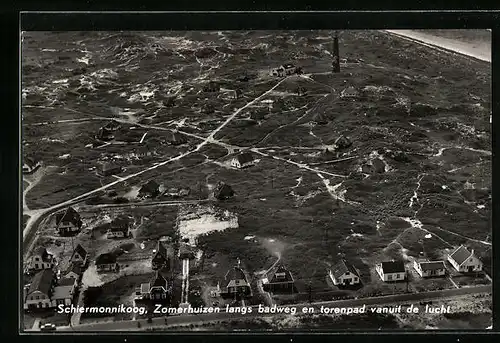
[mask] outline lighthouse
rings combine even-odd
[[[332,54],[333,58],[332,65],[332,70],[335,74],[336,73],[340,72],[340,67],[339,52],[338,35],[338,31],[334,31],[333,38],[333,43]]]

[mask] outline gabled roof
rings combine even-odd
[[[67,274],[71,272],[73,272],[78,275],[82,275],[83,269],[81,265],[77,263],[71,263],[71,264],[67,270],[66,270],[65,274]]]
[[[58,285],[61,286],[73,286],[75,284],[76,280],[72,277],[67,277],[60,279]]]
[[[115,130],[121,127],[121,124],[115,120],[110,120],[104,127],[105,129],[110,130]]]
[[[228,282],[227,287],[233,286],[236,285],[244,285],[248,284],[245,274],[241,268],[237,266],[232,267],[234,268],[229,269],[225,276],[226,283],[227,282]]]
[[[442,269],[445,269],[445,266],[443,261],[426,261],[422,262],[419,262],[420,267],[422,270],[423,271],[430,271]]]
[[[169,142],[170,141],[171,143],[182,144],[183,144],[187,142],[187,140],[185,136],[181,134],[175,132],[171,134]]]
[[[45,247],[40,246],[35,249],[34,250],[33,254],[37,256],[41,256],[43,257],[47,255],[48,253]]]
[[[82,244],[78,244],[74,250],[73,255],[76,253],[84,259],[86,258],[88,253],[81,245]]]
[[[219,199],[229,197],[234,195],[234,192],[232,188],[228,185],[223,182],[219,182],[216,186],[214,192],[214,196]]]
[[[111,253],[103,253],[96,258],[96,265],[111,264],[117,263],[116,262],[117,260],[115,255]]]
[[[119,231],[128,230],[129,226],[129,219],[125,217],[121,216],[112,220],[109,227],[110,227],[110,231]]]
[[[147,183],[143,184],[139,191],[141,193],[155,193],[157,192],[159,188],[159,184],[155,181],[153,180],[149,180]]]
[[[240,154],[239,154],[235,157],[239,162],[241,164],[249,163],[254,161],[254,158],[252,154],[248,152],[244,152]]]
[[[168,258],[167,251],[167,250],[164,244],[160,241],[158,241],[157,244],[156,250],[154,254],[153,259],[155,259],[159,257],[166,259]]]
[[[28,294],[30,294],[36,291],[40,291],[44,294],[48,295],[50,291],[52,284],[54,275],[52,270],[48,269],[44,269],[36,274],[33,279],[29,289]]]
[[[292,275],[290,271],[285,268],[282,264],[279,264],[279,265],[269,272],[267,276],[269,283],[277,283],[290,282],[294,282],[293,276]],[[285,277],[281,277],[279,278],[275,275],[283,273]]]
[[[294,65],[290,63],[285,63],[287,64],[283,64],[282,67],[286,69],[294,68],[295,67]]]
[[[391,273],[399,273],[406,272],[404,262],[400,261],[388,261],[386,262],[382,262],[382,270],[384,274]]]
[[[39,160],[33,156],[25,156],[23,159],[24,164],[25,164],[31,168],[35,167],[39,162]]]
[[[467,248],[462,245],[461,246],[455,249],[450,255],[450,256],[457,264],[462,265],[472,254],[471,252],[467,250]]]
[[[354,266],[350,264],[346,263],[346,261],[342,259],[333,266],[331,270],[332,274],[336,279],[342,276],[348,272],[353,274],[359,277],[358,273]]]
[[[79,225],[80,223],[81,218],[78,212],[72,207],[68,207],[65,211],[62,211],[56,214],[56,225],[58,225],[62,222],[69,222],[74,224],[75,225]]]
[[[54,289],[54,291],[51,297],[52,300],[57,299],[70,299],[73,295],[72,293],[73,289],[72,285],[70,286],[56,286]]]
[[[152,288],[157,287],[161,287],[165,289],[166,291],[167,285],[167,280],[157,271],[153,277],[150,282],[150,287]]]

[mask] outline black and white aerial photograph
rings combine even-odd
[[[491,78],[491,30],[412,30],[192,31],[21,31],[20,78],[22,234],[20,316],[22,332],[224,332],[443,330],[492,329]]]

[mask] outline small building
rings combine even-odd
[[[173,132],[168,138],[167,143],[171,145],[176,146],[182,145],[187,143],[187,140],[185,136],[179,133],[175,132]]]
[[[379,275],[384,282],[397,281],[402,281],[406,279],[406,271],[405,266],[403,261],[387,261],[381,263],[376,266],[376,270]]]
[[[340,97],[343,98],[354,98],[358,96],[359,94],[359,93],[355,88],[351,86],[352,87],[347,87],[347,88],[341,91]]]
[[[34,172],[41,166],[41,162],[37,159],[34,157],[25,157],[23,160],[22,174],[30,174]]]
[[[112,163],[106,162],[107,163],[102,163],[97,169],[97,174],[100,176],[110,176],[118,174],[122,172],[122,167],[118,165]]]
[[[70,261],[73,264],[81,264],[79,265],[84,266],[88,263],[87,262],[88,253],[79,243],[75,248],[71,256]]]
[[[251,288],[249,283],[243,270],[239,266],[235,266],[227,272],[225,276],[226,292],[229,297],[246,297],[251,295]]]
[[[55,265],[56,260],[53,255],[48,252],[46,248],[42,247],[38,247],[38,248],[34,250],[33,256],[31,258],[29,262],[28,268],[29,270],[38,271],[48,269],[52,269]]]
[[[245,168],[251,166],[255,164],[255,160],[253,155],[248,152],[244,152],[239,154],[231,159],[231,166],[237,168]]]
[[[98,131],[97,136],[96,134],[96,139],[104,141],[109,141],[114,139],[114,135],[113,130],[111,130],[105,127],[101,127]]]
[[[56,307],[59,305],[71,305],[73,301],[77,285],[76,279],[72,278],[64,278],[59,281],[58,286],[55,286],[51,298],[52,307]]]
[[[56,222],[56,229],[62,237],[63,236],[79,232],[83,224],[80,214],[72,207],[69,207],[65,210],[55,214]]]
[[[116,131],[120,129],[121,128],[121,124],[115,120],[112,120],[108,122],[103,128],[108,131]]]
[[[342,286],[355,285],[360,283],[360,279],[358,270],[351,264],[347,263],[343,258],[333,266],[329,272],[329,276],[333,283],[333,284],[337,286],[342,285]]]
[[[96,266],[97,272],[118,272],[119,270],[119,264],[117,263],[117,259],[115,255],[111,253],[103,253],[97,257],[95,262]]]
[[[46,269],[38,272],[33,278],[31,284],[25,286],[26,291],[26,295],[24,303],[24,309],[51,308],[51,297],[53,293],[54,287],[54,272],[50,269]]]
[[[170,269],[170,260],[168,254],[167,248],[165,246],[162,241],[158,241],[157,246],[155,250],[153,250],[152,265],[152,270]]]
[[[179,259],[183,260],[186,259],[191,260],[195,258],[195,254],[192,247],[188,244],[184,243],[180,243],[179,250]]]
[[[164,196],[173,197],[173,198],[182,197],[186,196],[190,194],[190,189],[188,188],[169,188],[169,189],[165,191]]]
[[[166,279],[161,275],[159,271],[156,271],[153,277],[150,282],[146,283],[142,283],[140,289],[140,294],[143,299],[149,299],[155,301],[166,301],[169,297],[168,283]]]
[[[462,245],[457,248],[450,254],[448,256],[448,260],[457,271],[462,273],[466,273],[477,272],[482,271],[483,265],[482,261],[474,255],[474,250],[469,251],[465,246]]]
[[[214,189],[213,194],[214,197],[219,200],[223,200],[227,199],[231,197],[235,194],[232,188],[228,185],[223,182],[218,182]]]
[[[107,237],[108,239],[113,238],[129,238],[131,234],[130,229],[130,224],[128,218],[120,217],[118,217],[113,220],[110,224],[109,228],[107,232]]]
[[[295,289],[294,279],[290,271],[285,268],[283,264],[280,264],[273,268],[272,268],[262,280],[262,284],[263,288],[266,292],[279,293],[294,293]]]
[[[298,73],[301,73],[301,69],[296,67],[292,64],[288,63],[281,66],[277,68],[272,69],[270,74],[272,75],[270,76],[277,76],[281,77],[290,75]]]
[[[79,263],[71,263],[69,267],[66,270],[64,274],[64,278],[72,278],[78,281],[80,280],[82,276],[84,271],[84,266]]]
[[[159,191],[159,184],[153,180],[151,180],[144,184],[143,184],[139,191],[138,196],[140,198],[153,198],[157,196],[160,192]]]
[[[415,260],[414,263],[414,268],[421,277],[423,277],[444,276],[446,273],[446,268],[444,262],[445,261],[419,261]]]

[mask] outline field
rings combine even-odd
[[[25,215],[86,194],[75,208],[83,216],[84,228],[76,239],[95,256],[122,247],[121,270],[117,275],[105,275],[96,285],[101,303],[130,302],[134,287],[151,276],[150,259],[157,239],[168,236],[173,241],[186,236],[178,230],[178,222],[193,214],[210,223],[204,230],[188,234],[197,252],[189,275],[200,297],[221,282],[228,269],[240,261],[254,289],[252,304],[264,301],[256,286],[258,278],[279,259],[293,274],[299,293],[290,299],[275,297],[277,302],[304,301],[310,287],[317,301],[344,296],[366,296],[409,291],[407,284],[383,284],[374,271],[374,265],[385,260],[402,259],[410,266],[415,258],[438,259],[460,244],[472,247],[488,267],[491,263],[491,124],[490,65],[442,53],[375,31],[344,31],[340,38],[341,73],[331,74],[330,32],[289,31],[255,32],[141,32],[119,33],[95,32],[23,33],[22,58],[23,153],[44,161],[26,195]],[[328,269],[342,256],[359,269],[363,287],[353,291],[338,290],[327,278]],[[43,245],[67,262],[73,241],[57,236],[52,216],[40,230],[37,245]],[[122,213],[133,222],[133,239],[109,240],[104,237],[105,224]],[[269,75],[269,70],[291,60],[305,73],[278,79]],[[454,287],[450,280],[430,281],[415,279],[411,290],[419,291]],[[113,119],[121,124],[111,141],[101,141],[95,138],[99,128]],[[245,169],[232,168],[229,161],[241,151],[251,152],[255,164]],[[138,190],[150,179],[159,183],[159,195],[149,199],[139,199]],[[114,162],[124,169],[115,176],[100,176],[95,172],[102,162]],[[232,187],[235,196],[218,201],[213,192],[219,180]],[[223,226],[224,212],[237,217],[237,225]],[[488,281],[457,277],[458,286]],[[207,221],[210,210],[218,220]],[[180,276],[173,275],[174,285],[180,284]],[[189,190],[188,194],[175,193],[183,187]],[[176,262],[175,272],[180,272],[180,261]],[[355,93],[345,96],[349,88]]]

